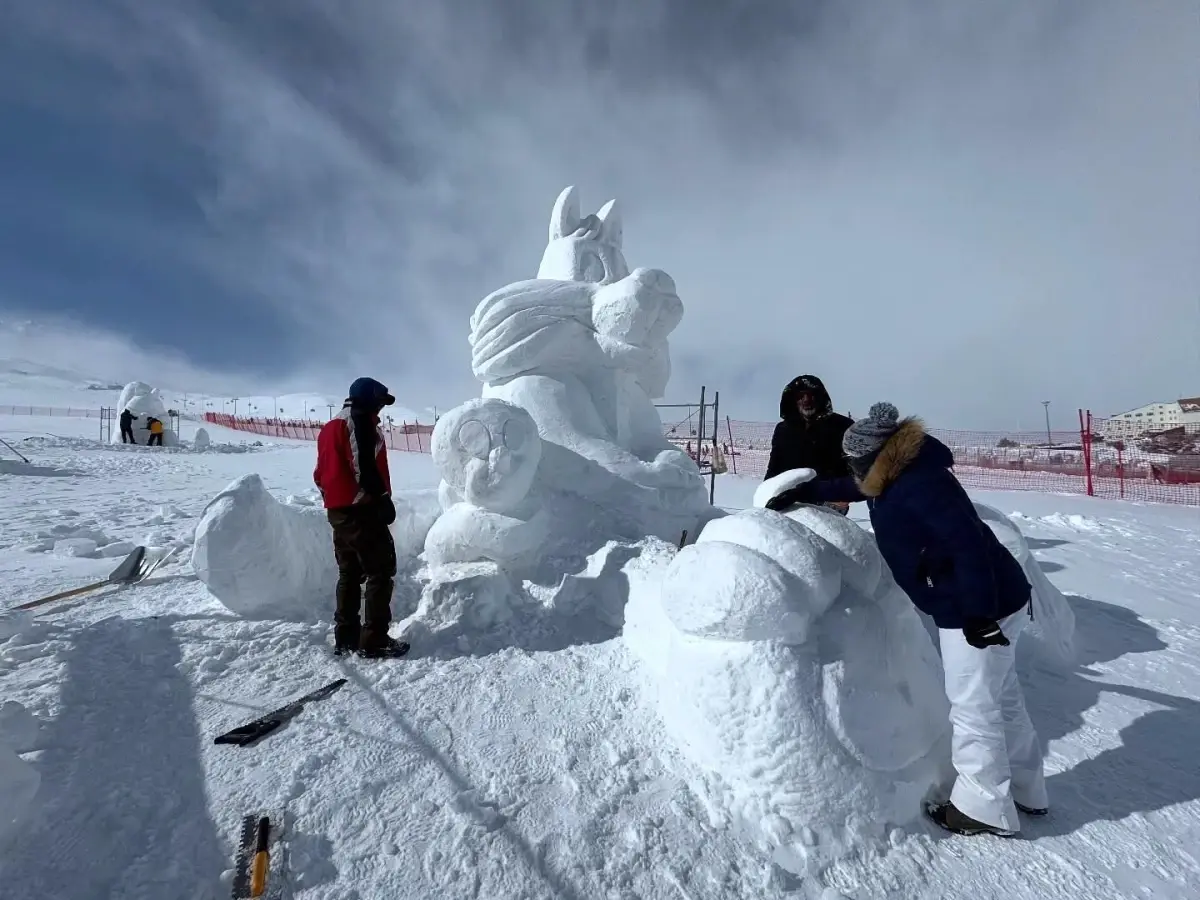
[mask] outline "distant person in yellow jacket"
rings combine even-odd
[[[148,417],[148,426],[150,434],[148,441],[148,446],[163,446],[163,423],[155,417]]]

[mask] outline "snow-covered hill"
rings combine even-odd
[[[235,616],[196,579],[187,552],[207,502],[236,477],[258,472],[274,498],[311,499],[312,446],[213,430],[212,452],[100,445],[89,420],[58,418],[51,423],[0,415],[0,432],[29,462],[0,449],[0,560],[8,606],[106,576],[114,558],[71,555],[82,546],[181,548],[146,584],[50,605],[33,618],[0,614],[0,699],[25,705],[0,707],[2,810],[28,799],[31,816],[12,834],[0,825],[0,896],[16,898],[225,898],[241,817],[260,810],[278,817],[284,830],[272,858],[272,885],[297,898],[671,898],[957,898],[1019,900],[1194,897],[1200,878],[1200,771],[1194,760],[1200,729],[1200,518],[1194,509],[1031,494],[978,494],[1019,523],[1045,572],[1071,598],[1081,657],[1074,671],[1061,671],[1026,653],[1022,666],[1030,712],[1047,747],[1051,816],[1027,822],[1019,840],[949,838],[924,825],[893,832],[809,879],[793,876],[760,852],[697,793],[698,777],[638,694],[638,670],[612,623],[580,618],[551,631],[516,629],[393,662],[339,661],[328,654],[328,624]],[[340,676],[349,683],[255,748],[215,746],[215,734]],[[397,490],[430,489],[438,480],[430,457],[396,452],[391,465]],[[722,475],[716,501],[730,508],[747,507],[754,483]],[[397,619],[411,612],[416,596],[402,574],[394,603]]]

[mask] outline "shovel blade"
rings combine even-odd
[[[146,551],[145,546],[137,546],[118,566],[110,575],[108,579],[108,583],[129,583],[135,580],[139,575]]]

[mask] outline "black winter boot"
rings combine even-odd
[[[1017,808],[1020,812],[1030,816],[1039,817],[1047,815],[1049,811],[1048,808],[1033,808],[1025,806],[1018,802],[1014,801]]]
[[[939,805],[935,804],[926,805],[926,813],[931,820],[944,829],[953,833],[967,836],[982,835],[989,835],[1001,837],[1011,837],[1015,835],[1014,831],[1001,828],[977,821],[958,810],[952,803],[948,802]]]
[[[361,657],[367,659],[394,659],[404,657],[408,652],[411,646],[407,643],[390,637],[385,637],[380,641],[370,641],[364,640],[361,644],[358,652]]]

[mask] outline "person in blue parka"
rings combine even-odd
[[[954,454],[915,418],[901,419],[894,404],[879,403],[846,430],[842,444],[851,476],[807,481],[772,498],[766,506],[779,512],[799,503],[867,502],[878,548],[897,582],[917,608],[932,618],[938,629],[953,731],[952,758],[958,776],[948,802],[928,806],[927,812],[940,826],[961,834],[1014,835],[1019,829],[1017,811],[1043,816],[1048,809],[1041,745],[1028,715],[1015,668],[1015,643],[1032,613],[1030,585],[1020,565],[982,520],[952,472]]]

